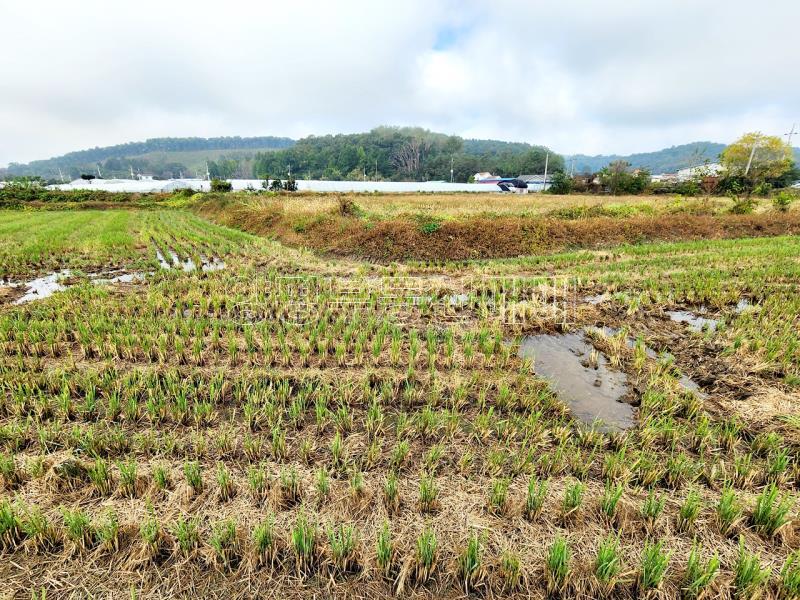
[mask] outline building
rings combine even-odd
[[[713,177],[721,175],[725,168],[721,164],[715,163],[710,163],[679,170],[676,174],[678,181],[688,181],[694,179],[705,177]]]
[[[496,183],[501,177],[494,175],[489,172],[480,172],[473,175],[473,180],[477,183]]]

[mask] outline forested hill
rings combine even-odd
[[[551,170],[563,168],[563,158],[544,146],[488,140],[468,140],[419,128],[378,127],[367,133],[312,136],[300,140],[292,147],[281,151],[257,154],[252,171],[257,178],[285,176],[291,167],[292,174],[299,178],[324,179],[329,180],[375,178],[390,180],[449,180],[452,167],[454,181],[463,182],[477,172],[485,171],[505,176],[543,172],[548,152]]]

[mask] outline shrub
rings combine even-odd
[[[431,220],[433,219],[422,222],[420,226],[420,230],[423,234],[430,235],[438,231],[441,227],[441,222],[437,220]]]
[[[733,203],[730,209],[730,213],[742,215],[747,214],[752,214],[755,207],[755,202],[751,197],[747,196],[742,197],[736,196],[731,196]]]
[[[572,178],[567,175],[562,171],[558,171],[553,174],[549,187],[548,192],[552,194],[562,195],[566,195],[570,194],[574,186],[574,182]]]
[[[791,193],[787,191],[781,191],[774,196],[772,201],[775,209],[781,212],[786,212],[789,210],[790,206],[797,198]]]
[[[210,188],[212,192],[224,193],[233,191],[233,186],[231,182],[224,180],[215,178],[211,179]]]

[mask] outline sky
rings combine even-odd
[[[378,125],[419,125],[443,133],[544,144],[563,154],[633,153],[701,140],[729,143],[748,130],[781,136],[800,120],[800,79],[798,75],[800,0],[685,0],[473,0],[193,1],[0,0],[3,26],[0,47],[0,165],[46,158],[70,151],[166,136],[276,135],[294,137],[366,131]]]

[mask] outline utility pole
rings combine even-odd
[[[744,174],[745,178],[747,176],[751,167],[752,163],[756,150],[757,146],[757,142],[753,144],[753,145]]]
[[[58,169],[60,178],[62,183],[65,183],[64,177],[62,171],[60,167]]]
[[[135,179],[133,169],[131,164],[130,166],[130,170],[131,180],[133,180]]]
[[[796,132],[797,123],[793,124],[791,130],[786,134],[785,135],[787,138],[787,143],[790,148],[792,147],[791,144],[792,138],[797,131]]]
[[[545,166],[544,171],[544,175],[542,191],[543,193],[546,189],[547,179],[547,175],[549,160],[549,153],[547,153],[546,156]]]
[[[451,160],[450,179],[450,184],[454,183],[454,157],[451,156]]]
[[[378,175],[378,162],[376,158],[375,163],[375,181],[377,181]]]

